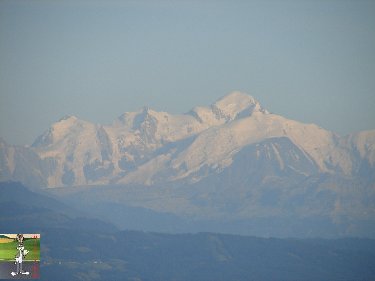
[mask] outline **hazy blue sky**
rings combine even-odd
[[[12,144],[29,144],[55,121],[68,114],[93,122],[107,124],[126,111],[134,111],[146,104],[154,109],[183,114],[196,105],[208,105],[233,90],[240,90],[252,94],[270,111],[295,120],[317,124],[325,128],[344,134],[365,129],[375,129],[375,1],[141,1],[0,1],[0,136]]]

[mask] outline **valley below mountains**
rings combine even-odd
[[[55,123],[29,146],[16,146],[0,141],[0,181],[19,181],[37,192],[47,192],[56,198],[114,224],[121,229],[134,229],[169,232],[188,232],[207,231],[264,236],[291,237],[335,237],[348,236],[375,237],[375,130],[360,132],[342,136],[313,124],[305,124],[271,113],[252,97],[240,92],[233,92],[207,107],[195,107],[186,114],[174,115],[164,112],[158,112],[146,107],[136,112],[126,112],[109,125],[94,124],[69,115]]]
[[[363,238],[310,239],[290,238],[285,239],[223,234],[208,232],[173,234],[127,230],[120,230],[114,226],[101,220],[88,217],[88,214],[39,192],[34,192],[19,183],[3,182],[0,186],[0,229],[6,233],[39,233],[41,237],[41,249],[40,280],[82,281],[97,280],[160,280],[164,281],[175,280],[253,280],[270,281],[321,280],[334,281],[373,280],[375,273],[375,240]],[[136,221],[145,225],[145,218],[150,219],[160,227],[163,222],[154,215],[135,209],[128,208],[125,212],[119,212],[119,206],[112,206],[112,217],[119,218],[123,214],[133,218],[133,227]],[[173,218],[164,218],[164,233],[173,223]],[[10,270],[0,270],[0,278],[11,278]],[[103,206],[97,206],[98,211],[102,212]],[[15,266],[12,261],[11,268]]]

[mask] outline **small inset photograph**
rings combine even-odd
[[[40,234],[0,234],[0,279],[38,279],[40,276]]]

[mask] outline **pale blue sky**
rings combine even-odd
[[[97,123],[107,124],[126,111],[134,111],[146,104],[154,109],[183,114],[196,105],[208,105],[233,90],[241,90],[253,95],[270,111],[292,119],[316,124],[344,135],[351,132],[375,128],[375,1],[162,1],[0,1],[0,136],[11,144],[29,144],[55,121],[68,114]]]

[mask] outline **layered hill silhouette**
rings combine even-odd
[[[0,183],[0,229],[8,233],[21,233],[32,232],[41,234],[41,255],[40,280],[165,280],[245,280],[254,279],[262,281],[323,280],[331,281],[372,280],[375,273],[375,240],[354,238],[336,239],[281,239],[211,233],[181,234],[171,234],[137,231],[120,231],[107,223],[85,217],[70,206],[51,198],[47,195],[33,192],[19,183]],[[10,278],[10,272],[1,272],[3,278]]]

